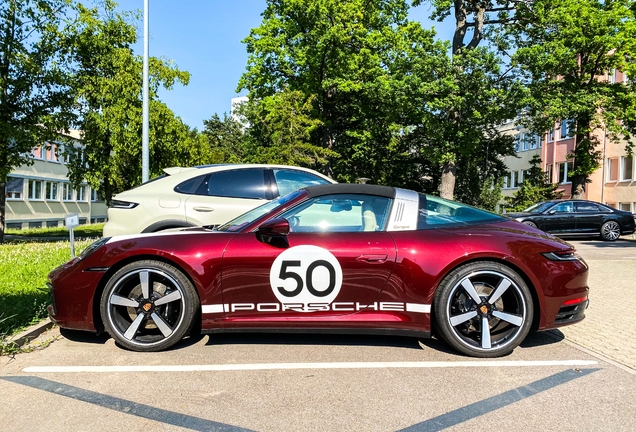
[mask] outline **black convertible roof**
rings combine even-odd
[[[358,194],[375,195],[390,198],[395,198],[395,188],[393,187],[379,185],[359,184],[350,184],[341,183],[337,184],[328,184],[305,187],[310,197],[332,194]]]

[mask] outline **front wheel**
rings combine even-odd
[[[191,282],[184,274],[171,265],[158,261],[146,260],[128,264],[114,274],[108,282],[101,297],[100,310],[105,329],[118,344],[133,351],[151,352],[166,349],[182,339],[192,326],[200,302]]]
[[[527,220],[522,223],[533,228],[538,228],[536,224],[534,222]]]
[[[486,261],[471,263],[458,268],[445,277],[436,291],[434,303],[435,315],[439,332],[446,342],[461,353],[471,356],[485,358],[502,356],[510,353],[525,339],[531,327],[533,314],[533,302],[530,290],[522,278],[513,270],[502,264]]]
[[[602,239],[608,241],[613,241],[617,240],[620,236],[621,232],[621,227],[617,222],[613,221],[607,221],[602,225],[600,230]]]

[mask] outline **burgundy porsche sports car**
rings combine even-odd
[[[49,277],[53,303],[49,308],[50,317],[61,327],[96,332],[107,331],[120,346],[137,351],[156,351],[168,348],[188,334],[194,325],[206,333],[229,332],[330,332],[410,335],[418,337],[440,336],[461,353],[481,358],[506,355],[522,342],[531,329],[543,330],[582,321],[588,302],[587,265],[567,243],[524,224],[461,204],[403,189],[373,185],[334,184],[306,187],[256,208],[216,229],[195,228],[178,231],[100,239],[83,251],[80,256],[53,270]]]

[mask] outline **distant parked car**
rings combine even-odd
[[[108,236],[154,232],[183,227],[220,225],[266,202],[303,187],[315,185],[335,183],[332,179],[310,169],[282,165],[229,164],[225,165],[212,165],[188,168],[176,167],[164,169],[165,174],[142,185],[116,195],[110,203],[108,211],[108,221],[105,225],[103,235]]]
[[[596,236],[600,235],[603,240],[614,241],[622,235],[628,235],[634,233],[635,227],[635,216],[629,212],[615,209],[596,202],[584,200],[552,200],[538,203],[518,213],[507,213],[506,216],[528,225],[558,236],[576,236],[589,235]]]

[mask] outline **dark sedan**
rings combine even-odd
[[[558,236],[599,236],[606,241],[614,241],[622,235],[628,235],[634,233],[635,227],[634,215],[630,212],[614,209],[605,205],[591,201],[583,200],[555,200],[537,203],[522,212],[505,214],[509,217],[528,225]]]
[[[177,232],[103,238],[82,252],[80,256],[50,272],[49,279],[53,302],[49,309],[50,316],[60,327],[98,332],[106,330],[120,346],[137,351],[156,351],[168,348],[187,335],[193,326],[205,333],[234,332],[329,332],[391,334],[424,337],[438,334],[461,353],[479,357],[494,357],[508,354],[522,342],[531,329],[548,329],[582,321],[588,301],[587,266],[570,245],[548,234],[500,216],[457,203],[403,189],[382,186],[337,184],[303,188],[256,208],[216,229],[195,228]]]

